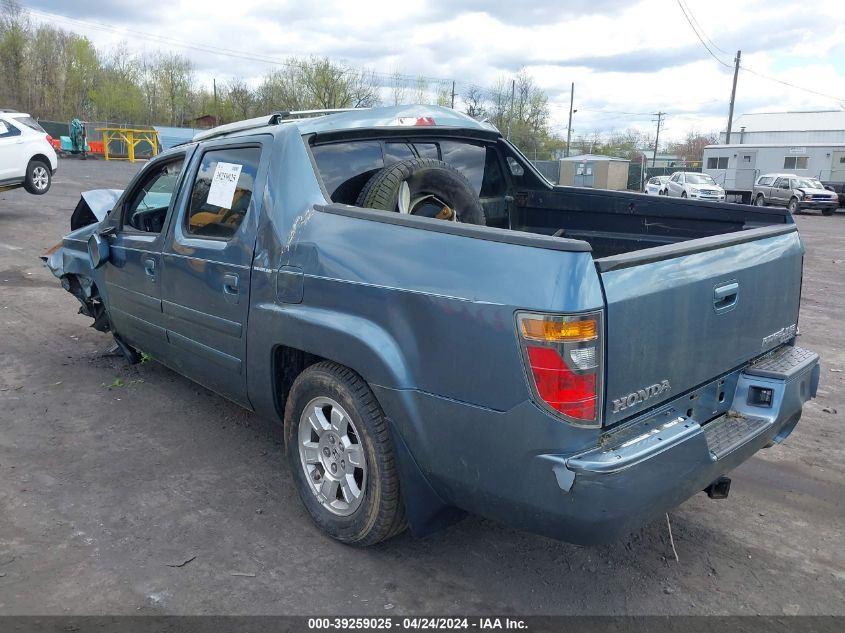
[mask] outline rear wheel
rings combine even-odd
[[[285,423],[288,459],[298,494],[315,524],[329,536],[345,543],[361,546],[374,544],[400,533],[406,525],[393,449],[384,413],[366,382],[352,370],[332,362],[321,362],[306,369],[295,381],[290,392],[285,411]]]
[[[765,199],[763,195],[764,194],[758,194],[758,195],[755,200],[755,206],[762,207],[766,206]]]
[[[48,164],[39,160],[32,160],[28,165],[26,170],[24,187],[30,194],[41,195],[45,193],[49,190],[51,183],[51,170]]]

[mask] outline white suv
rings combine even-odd
[[[36,120],[24,113],[0,110],[0,191],[21,186],[31,193],[38,195],[46,193],[50,188],[52,177],[58,166],[57,155],[50,143],[49,136]]]
[[[712,177],[706,174],[695,172],[674,172],[665,187],[666,196],[717,201],[725,201],[725,190],[715,182]]]

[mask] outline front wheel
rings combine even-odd
[[[367,383],[352,370],[332,362],[321,362],[306,369],[293,383],[285,410],[285,423],[288,459],[298,494],[315,524],[329,536],[345,543],[361,546],[374,544],[400,533],[406,526],[394,453],[385,415]]]
[[[51,185],[51,170],[49,165],[42,161],[38,160],[31,160],[26,169],[24,187],[30,194],[41,195],[47,192]]]
[[[685,191],[681,193],[681,198],[687,198],[687,194]]]
[[[823,208],[822,213],[824,216],[830,216],[834,215],[835,210],[833,209],[824,209]]]
[[[791,214],[800,214],[801,212],[798,202],[797,198],[794,197],[790,199],[788,205],[788,209]]]

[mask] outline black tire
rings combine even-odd
[[[833,216],[835,211],[835,209],[822,209],[822,214],[825,216]]]
[[[406,523],[393,447],[384,413],[368,385],[357,373],[339,364],[326,361],[311,366],[301,373],[293,383],[285,409],[286,449],[293,478],[299,495],[312,520],[323,532],[335,539],[351,545],[368,546],[387,539],[406,529]],[[348,413],[356,431],[358,442],[362,445],[366,466],[366,481],[363,487],[363,498],[355,511],[346,516],[339,516],[326,508],[317,497],[308,480],[303,460],[300,455],[299,428],[304,408],[316,398],[329,398],[337,402]]]
[[[50,165],[40,160],[31,160],[27,166],[25,176],[24,187],[29,193],[37,195],[42,195],[50,189],[52,174]]]
[[[801,214],[801,210],[797,198],[793,197],[790,200],[787,206],[790,213],[795,214]]]
[[[686,198],[688,197],[686,192],[684,191],[682,191],[681,196],[681,198]]]
[[[764,194],[758,194],[756,198],[755,199],[755,206],[761,207],[765,207],[766,205],[765,199],[763,195]]]
[[[455,210],[458,222],[480,225],[486,225],[486,218],[478,197],[466,177],[449,164],[435,159],[417,158],[398,162],[379,171],[368,181],[357,198],[356,206],[397,212],[401,183],[407,181],[412,199],[422,194],[431,194]]]

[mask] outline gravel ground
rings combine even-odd
[[[845,410],[845,335],[841,324],[845,299],[845,215],[797,217],[807,249],[801,317],[801,344],[822,354],[822,379],[817,400],[807,404],[801,424],[784,444],[760,453],[734,472],[731,498],[717,502],[697,494],[670,515],[679,562],[672,554],[665,520],[657,521],[624,541],[597,548],[583,548],[516,531],[473,517],[427,539],[415,540],[407,534],[364,551],[329,541],[312,527],[292,488],[277,427],[152,362],[129,368],[122,359],[106,355],[110,338],[95,331],[37,257],[67,232],[70,214],[82,190],[123,186],[139,165],[63,159],[49,194],[37,198],[17,189],[0,195],[0,614],[460,614],[845,614],[845,540],[842,529],[845,483],[841,427]],[[125,387],[111,386],[120,377]]]

